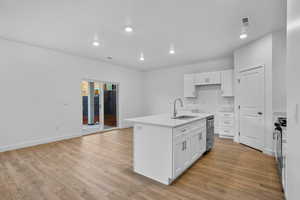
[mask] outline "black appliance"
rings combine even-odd
[[[214,144],[214,116],[210,116],[206,118],[207,135],[206,136],[206,151],[210,151],[212,148]]]

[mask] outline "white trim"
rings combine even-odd
[[[57,137],[49,138],[42,139],[29,141],[15,144],[4,146],[0,147],[0,152],[2,152],[14,150],[20,149],[28,147],[31,147],[39,145],[46,144],[54,142],[61,141],[74,138],[83,137],[87,136],[91,134],[96,134],[94,133],[90,133],[86,135],[84,135],[81,133],[77,134],[76,134],[61,136]],[[125,128],[111,128],[113,129],[108,129],[101,131],[95,132],[98,133],[112,131],[112,130],[127,129]]]
[[[82,136],[87,136],[91,134],[101,133],[115,130],[123,129],[124,128],[114,127],[112,128],[104,129],[94,130],[83,132],[82,131]]]
[[[267,155],[274,156],[274,151],[272,149],[264,148],[263,151],[263,153]]]
[[[79,137],[83,136],[82,135],[80,132],[79,134],[75,134],[69,135],[61,136],[50,138],[41,139],[29,141],[19,143],[5,146],[0,147],[0,152],[2,152],[19,149],[27,147],[30,147],[38,145],[45,144],[58,141],[74,138]]]
[[[220,133],[218,137],[222,139],[229,139],[234,140],[234,136],[230,136],[222,135],[220,135]]]
[[[256,65],[252,66],[242,69],[239,70],[239,74],[240,73],[244,72],[249,71],[263,67],[264,69],[265,65],[263,64],[259,64],[261,65]]]

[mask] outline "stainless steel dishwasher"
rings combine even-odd
[[[207,116],[206,123],[207,132],[206,141],[206,151],[210,151],[212,148],[214,144],[214,116],[209,116],[208,118]]]

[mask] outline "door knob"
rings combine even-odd
[[[263,113],[262,112],[258,112],[258,115],[262,115]]]

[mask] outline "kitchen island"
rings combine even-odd
[[[206,152],[207,118],[209,117],[213,119],[212,114],[205,114],[197,114],[179,115],[176,119],[172,119],[168,114],[157,115],[128,119],[126,120],[134,123],[133,150],[133,166],[136,173],[140,174],[164,184],[169,185],[186,170]]]

